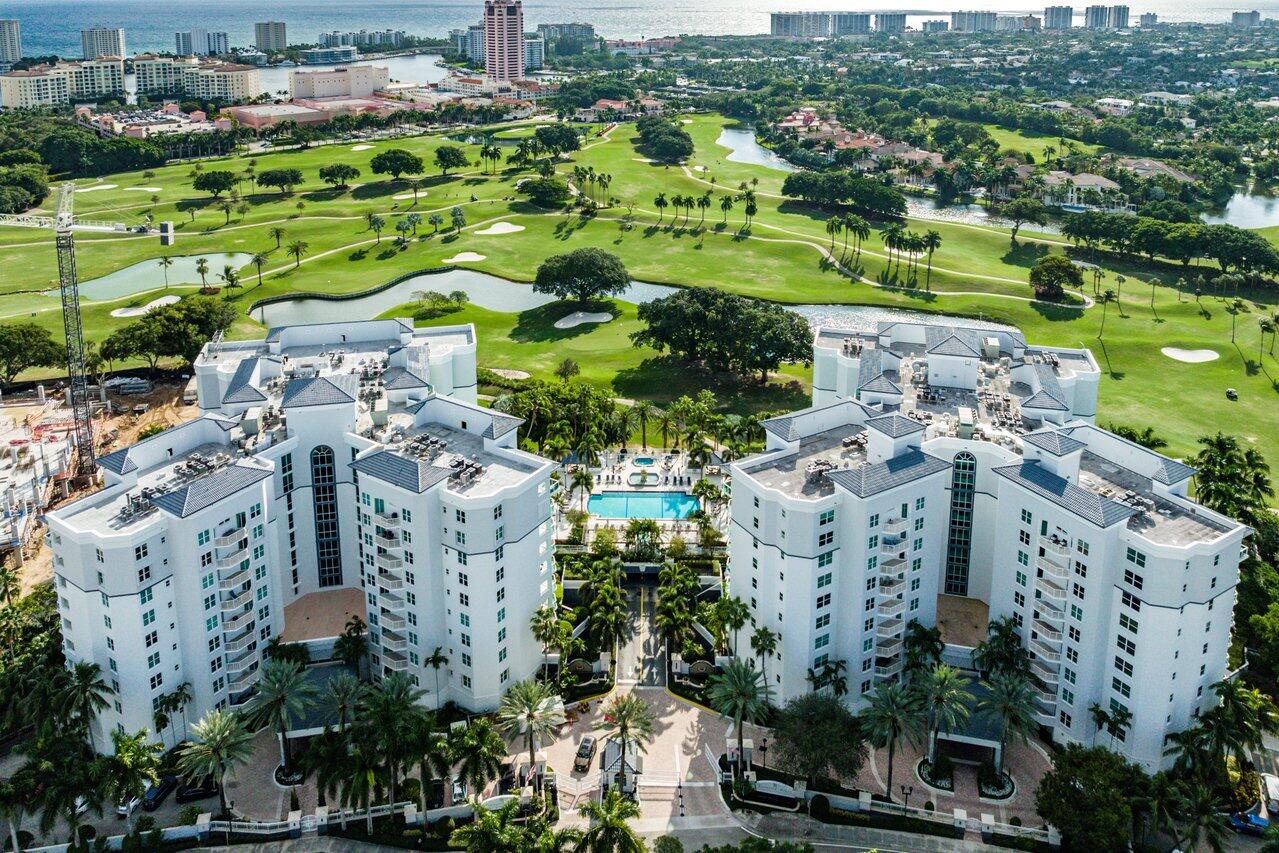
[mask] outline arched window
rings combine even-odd
[[[966,451],[958,454],[953,461],[952,481],[945,583],[945,594],[964,596],[968,594],[969,573],[971,553],[972,529],[975,488],[976,460],[974,455]]]
[[[329,446],[316,446],[311,453],[311,470],[318,579],[320,588],[342,585],[341,549],[337,502],[335,455]]]

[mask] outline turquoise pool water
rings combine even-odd
[[[653,457],[645,456],[638,456],[640,457],[635,457],[633,461],[636,466],[652,466],[655,461]]]
[[[698,499],[684,492],[627,492],[608,491],[592,495],[588,502],[588,511],[603,518],[619,518],[684,519],[700,507]]]

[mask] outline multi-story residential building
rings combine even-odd
[[[82,58],[86,60],[93,60],[102,57],[127,57],[124,28],[95,27],[87,29],[81,30]]]
[[[23,71],[12,71],[0,76],[0,106],[20,108],[61,105],[78,100],[92,100],[123,95],[125,91],[124,64],[121,58],[104,56],[94,60],[71,62],[59,62],[52,65],[39,65]]]
[[[987,32],[996,30],[996,12],[976,11],[959,11],[951,13],[951,30],[955,32]]]
[[[484,60],[486,76],[502,82],[524,77],[524,32],[521,0],[485,0],[483,18],[485,42]]]
[[[255,66],[220,62],[216,60],[202,60],[194,56],[172,57],[143,54],[135,57],[133,62],[137,89],[140,94],[184,94],[221,101],[236,101],[254,98],[262,92],[259,69]]]
[[[935,20],[927,20],[922,23],[922,32],[926,34],[944,33],[948,31],[950,26],[949,22],[941,19]]]
[[[1141,15],[1139,19],[1139,24],[1142,29],[1152,29],[1159,26],[1157,13],[1151,12],[1146,12]]]
[[[451,700],[472,709],[493,708],[507,683],[530,676],[540,663],[540,648],[527,627],[535,608],[554,600],[551,462],[516,449],[518,419],[476,406],[476,349],[472,326],[416,328],[406,319],[274,328],[265,340],[207,344],[194,364],[202,417],[99,459],[105,487],[48,515],[67,660],[98,662],[115,690],[114,702],[97,720],[97,730],[150,728],[154,700],[185,681],[192,689],[191,716],[242,703],[252,694],[264,646],[272,637],[308,644],[317,660],[326,657],[350,616],[368,623],[373,677],[403,671],[428,692],[431,706]],[[439,646],[451,661],[438,675],[423,662]]]
[[[290,72],[290,88],[293,98],[365,98],[386,87],[389,82],[389,71],[385,66],[353,65],[324,70],[298,70]]]
[[[257,49],[268,54],[282,51],[288,46],[285,22],[273,21],[255,23],[255,39],[254,44]]]
[[[203,29],[195,28],[190,30],[175,32],[175,56],[203,56],[209,54],[209,33]]]
[[[359,59],[359,49],[353,46],[314,48],[300,51],[299,56],[301,62],[305,64],[325,64],[349,62]]]
[[[830,36],[831,24],[831,12],[817,12],[797,11],[795,12],[771,12],[770,17],[770,32],[772,36],[791,38],[822,38]]]
[[[874,17],[875,27],[876,32],[897,33],[904,33],[906,26],[906,14],[903,12],[885,12],[883,13],[876,13]]]
[[[1085,8],[1085,17],[1084,26],[1089,29],[1103,29],[1108,26],[1109,18],[1109,11],[1106,6],[1098,5],[1092,5]]]
[[[589,23],[572,23],[548,24],[538,24],[537,31],[553,52],[556,41],[562,40],[579,42],[585,50],[594,50],[597,46],[597,38],[594,26]]]
[[[0,66],[6,67],[20,60],[22,56],[20,21],[13,19],[0,19]]]
[[[223,31],[207,32],[207,46],[209,55],[218,56],[223,56],[230,53],[229,33]]]
[[[1207,686],[1225,676],[1240,549],[1249,528],[1200,506],[1186,495],[1192,468],[1094,426],[1099,368],[1089,350],[1031,347],[1017,331],[886,322],[871,334],[819,328],[814,342],[814,407],[765,422],[766,450],[732,464],[731,593],[749,603],[754,621],[780,634],[778,654],[767,668],[779,701],[810,690],[806,671],[818,675],[842,661],[853,703],[880,681],[898,678],[903,662],[902,632],[911,621],[942,628],[948,661],[968,661],[989,620],[1012,618],[1032,656],[1038,720],[1058,741],[1090,743],[1095,734],[1089,706],[1131,711],[1134,723],[1116,747],[1148,768],[1162,766],[1164,735],[1183,728],[1212,700]]]
[[[1235,28],[1255,28],[1261,26],[1261,16],[1259,12],[1254,10],[1245,12],[1233,12],[1231,18],[1231,26]]]
[[[354,46],[361,47],[391,48],[398,47],[402,44],[406,36],[404,31],[387,29],[380,31],[332,31],[321,35],[320,43],[326,47]]]
[[[1130,12],[1129,7],[1125,5],[1116,5],[1109,8],[1107,18],[1107,24],[1110,29],[1128,29]]]
[[[524,34],[524,72],[541,69],[545,65],[546,49],[546,43],[541,35],[535,34]]]
[[[1070,29],[1073,25],[1073,7],[1059,5],[1046,7],[1044,12],[1043,21],[1044,30],[1063,30]]]
[[[853,35],[867,35],[871,30],[871,19],[869,13],[853,12],[832,12],[831,17],[831,36],[838,37]]]

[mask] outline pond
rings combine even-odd
[[[297,324],[338,322],[355,318],[372,318],[412,300],[416,291],[465,292],[472,303],[482,308],[509,313],[518,313],[550,303],[553,297],[535,292],[530,285],[506,280],[486,273],[465,269],[454,269],[446,272],[418,275],[378,293],[342,300],[312,299],[301,298],[269,304],[253,310],[252,317],[268,327]],[[920,322],[938,324],[957,324],[975,328],[1010,329],[1007,325],[943,314],[931,314],[875,306],[803,304],[786,307],[809,320],[810,324],[860,331],[873,331],[880,322]],[[633,282],[617,299],[637,305],[673,294],[677,287],[641,282]]]
[[[79,283],[79,290],[81,297],[94,300],[106,300],[117,299],[139,293],[166,287],[166,270],[159,265],[156,258],[139,262],[104,276]],[[221,281],[216,277],[228,264],[239,270],[250,262],[252,255],[248,253],[213,253],[204,255],[172,256],[173,264],[167,270],[167,281],[168,285],[185,284],[201,284],[201,279],[196,270],[196,264],[201,257],[208,262],[207,280],[215,285]],[[59,296],[57,289],[45,293],[50,296]]]
[[[1202,220],[1211,224],[1228,224],[1247,229],[1263,228],[1279,225],[1279,198],[1259,192],[1253,186],[1238,191],[1231,197],[1224,208],[1210,212],[1206,212],[1201,215]]]
[[[772,151],[759,144],[752,127],[732,128],[724,127],[715,144],[730,149],[730,153],[725,157],[728,161],[762,166],[786,172],[796,171],[796,167]]]

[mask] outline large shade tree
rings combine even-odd
[[[533,286],[535,291],[552,295],[560,299],[573,299],[580,303],[585,303],[598,298],[620,294],[630,285],[630,276],[619,257],[608,252],[594,248],[584,248],[547,258],[538,268]]]

